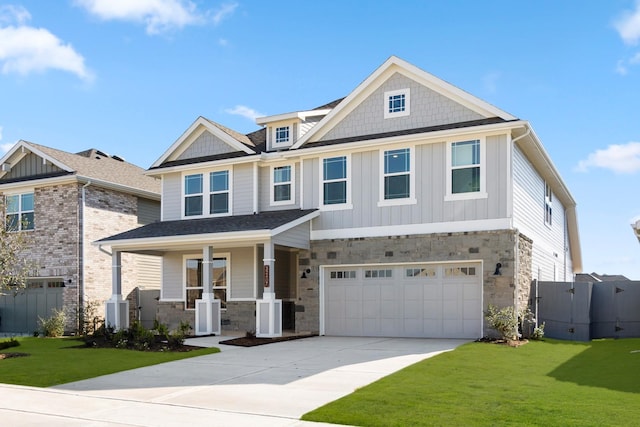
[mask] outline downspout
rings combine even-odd
[[[81,233],[82,248],[81,249],[81,264],[79,261],[78,266],[82,265],[82,268],[79,268],[79,284],[78,307],[80,315],[78,319],[78,331],[82,328],[84,323],[85,293],[85,276],[84,272],[86,263],[85,219],[86,219],[85,213],[86,209],[86,188],[91,185],[91,181],[87,181],[82,187],[81,196],[82,201],[81,206],[82,210]]]

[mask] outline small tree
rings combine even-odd
[[[518,319],[518,314],[513,306],[509,306],[499,309],[495,306],[490,304],[485,312],[485,316],[490,326],[498,332],[504,340],[511,341],[517,340],[519,334],[518,329],[519,322]]]
[[[11,292],[15,295],[26,287],[28,277],[29,277],[33,264],[25,255],[27,247],[31,241],[31,234],[15,230],[16,226],[15,220],[7,214],[6,196],[0,194],[0,215],[2,215],[2,224],[0,224],[0,293],[7,293]]]

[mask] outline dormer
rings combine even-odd
[[[266,128],[266,146],[267,151],[277,151],[290,148],[294,144],[307,132],[325,116],[332,110],[328,108],[326,109],[319,109],[261,117],[256,119],[257,124]]]

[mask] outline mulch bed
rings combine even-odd
[[[278,342],[287,341],[317,336],[317,334],[307,334],[305,335],[296,335],[279,337],[269,338],[247,337],[243,337],[235,338],[219,342],[219,344],[239,346],[245,347],[249,347],[263,345]]]
[[[507,340],[487,337],[483,337],[475,341],[478,342],[485,342],[494,344],[505,345],[512,347],[518,347],[528,343],[529,342],[527,339],[513,340]]]

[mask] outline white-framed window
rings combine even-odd
[[[464,276],[475,276],[476,274],[476,268],[474,267],[446,267],[445,270],[445,277]]]
[[[21,231],[34,230],[35,226],[34,201],[34,192],[19,194],[7,195],[5,199],[6,213],[5,226],[8,231]]]
[[[393,276],[393,270],[391,269],[368,269],[364,271],[364,277],[365,279],[388,278],[392,278]]]
[[[350,208],[351,198],[349,160],[349,156],[340,156],[321,159],[321,188],[320,195],[321,199],[320,204],[323,209],[343,209]]]
[[[212,215],[228,214],[230,210],[229,204],[230,198],[229,190],[230,186],[229,183],[229,170],[224,170],[222,171],[217,171],[209,173],[210,181],[209,213]]]
[[[416,267],[410,267],[405,269],[405,274],[407,278],[428,278],[437,276],[437,267],[426,266],[422,267],[418,266]]]
[[[274,136],[274,140],[275,144],[288,144],[290,141],[290,126],[283,126],[281,127],[276,127],[275,129]]]
[[[447,153],[448,172],[447,177],[447,195],[446,200],[455,200],[479,198],[486,198],[485,169],[484,139],[475,139],[473,140],[449,142]]]
[[[232,199],[231,176],[231,170],[220,170],[207,173],[197,173],[184,175],[183,180],[183,217],[223,216],[231,214]]]
[[[552,214],[553,194],[552,190],[549,184],[545,181],[545,194],[544,203],[545,215],[544,220],[546,225],[551,226],[552,224]]]
[[[410,114],[410,88],[400,89],[401,90],[388,91],[384,93],[384,119],[390,118],[406,116]]]
[[[203,279],[203,270],[208,264],[211,268],[211,280],[210,289],[214,296],[221,301],[221,308],[226,309],[228,292],[230,280],[229,268],[230,264],[230,258],[229,254],[215,254],[210,264],[203,263],[203,256],[194,255],[184,256],[184,301],[186,310],[195,310],[195,301],[202,298],[204,288]]]
[[[295,190],[294,179],[295,169],[293,165],[285,165],[281,166],[272,166],[270,171],[271,183],[271,205],[285,205],[294,203],[295,196],[294,198]]]
[[[381,151],[381,166],[380,199],[377,206],[384,206],[416,203],[415,196],[415,169],[414,150],[412,147]]]

